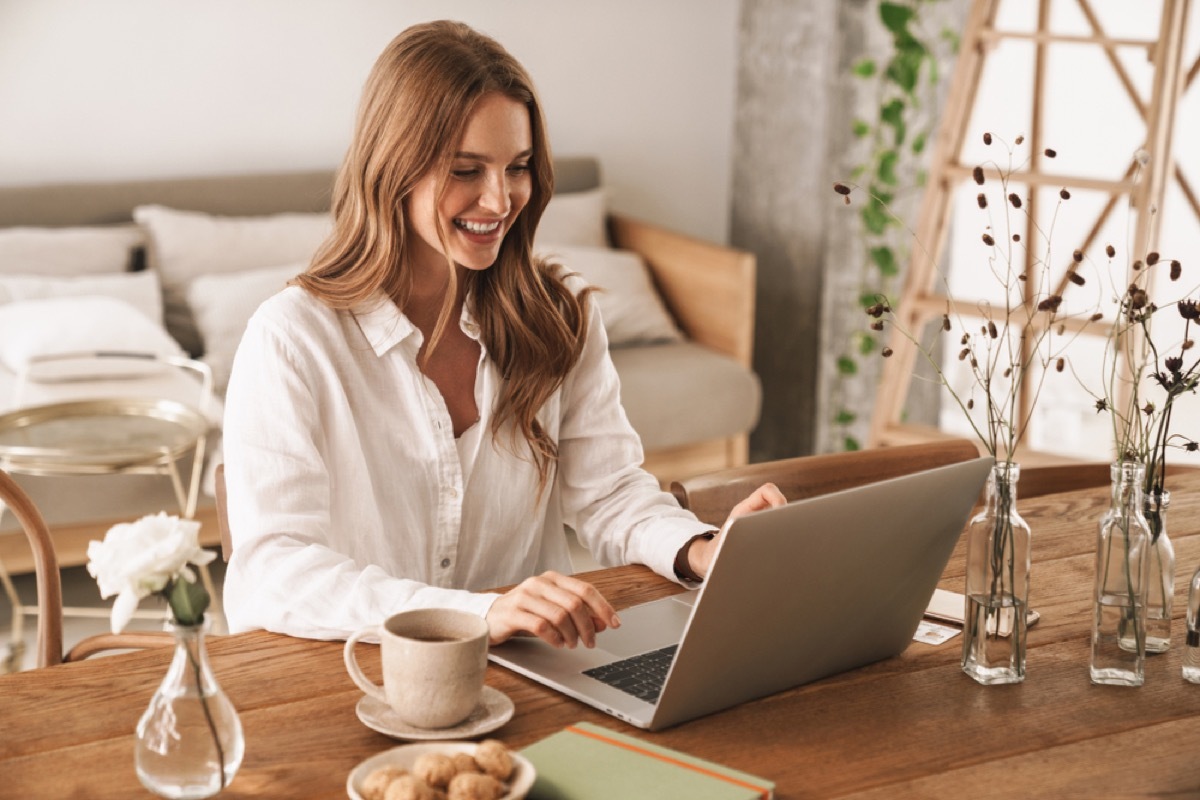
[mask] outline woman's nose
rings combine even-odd
[[[484,209],[499,216],[507,216],[511,207],[511,201],[507,175],[501,170],[498,174],[491,174],[485,182],[479,202]]]

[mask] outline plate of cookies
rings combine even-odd
[[[435,742],[406,744],[378,753],[357,765],[347,778],[347,793],[352,800],[522,800],[532,787],[536,776],[534,766],[521,755],[510,750],[501,741],[490,739],[479,742]]]

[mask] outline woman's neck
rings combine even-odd
[[[449,286],[449,275],[443,262],[439,268],[425,269],[417,268],[413,270],[413,281],[407,300],[401,308],[404,313],[428,339],[431,335],[440,314]],[[462,267],[456,265],[455,297],[450,319],[455,320],[460,316],[466,292],[465,282],[466,270]]]

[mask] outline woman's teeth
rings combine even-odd
[[[494,221],[487,223],[480,223],[457,219],[453,222],[456,226],[470,233],[483,235],[494,232],[500,225],[500,221]]]

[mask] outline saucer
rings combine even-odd
[[[356,705],[356,713],[362,723],[373,730],[398,739],[427,741],[471,738],[497,729],[512,718],[515,708],[510,698],[501,691],[484,685],[480,703],[464,721],[452,727],[433,729],[415,727],[405,722],[385,703],[365,694]]]

